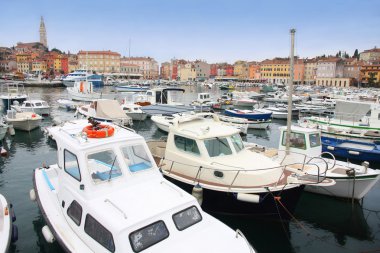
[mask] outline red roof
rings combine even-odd
[[[80,50],[78,54],[79,55],[95,54],[100,55],[98,54],[105,55],[112,55],[119,56],[120,58],[120,54],[119,53],[110,51],[111,50],[105,51],[84,51]]]

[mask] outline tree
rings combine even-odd
[[[353,55],[353,58],[355,58],[359,59],[359,56],[358,49],[356,49]]]
[[[54,52],[58,52],[56,53],[62,54],[62,51],[56,48],[54,48],[50,51]]]
[[[369,72],[368,75],[369,75],[368,80],[368,84],[371,86],[373,86],[374,82],[375,84],[376,77],[375,79],[376,72]]]

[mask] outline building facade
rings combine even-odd
[[[345,87],[349,87],[353,85],[354,83],[354,79],[352,78],[347,78],[341,77],[337,78],[331,77],[317,77],[316,80],[316,85],[319,86],[326,86]]]
[[[46,47],[47,49],[48,47],[47,40],[47,36],[46,29],[43,17],[41,16],[40,26],[39,30],[40,36],[40,43]]]
[[[161,64],[160,73],[160,77],[161,79],[170,80],[170,68],[171,64],[169,62],[165,62]]]
[[[109,50],[107,51],[79,51],[78,56],[78,62],[79,68],[83,69],[87,69],[93,71],[101,73],[120,73],[120,54]]]
[[[196,74],[196,79],[194,80],[200,81],[204,81],[210,78],[210,66],[207,62],[198,60],[197,59],[194,63],[194,66]]]
[[[249,67],[247,62],[245,61],[236,61],[234,64],[234,75],[239,79],[245,80],[249,78]]]
[[[360,79],[361,83],[369,85],[373,85],[375,84],[379,85],[380,83],[380,64],[376,64],[372,65],[365,65],[361,66],[360,73]]]
[[[380,49],[376,47],[375,47],[372,49],[366,50],[360,53],[359,59],[367,62],[372,61],[376,61],[380,59]]]
[[[123,57],[120,61],[124,64],[132,64],[137,65],[139,66],[144,79],[153,80],[158,79],[159,75],[159,68],[158,64],[156,60],[150,57]]]
[[[342,59],[340,58],[334,57],[331,57],[327,58],[322,58],[318,60],[317,64],[316,77],[319,78],[342,78],[343,76],[344,63]]]
[[[192,63],[187,63],[185,64],[179,64],[178,67],[178,71],[179,81],[195,81],[197,76],[196,73],[196,69],[194,64]],[[178,78],[177,79],[178,81]]]
[[[305,84],[307,84],[311,85],[316,83],[317,62],[317,59],[305,59],[304,62],[304,80]]]

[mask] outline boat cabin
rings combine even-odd
[[[178,88],[153,88],[155,89],[148,90],[146,93],[151,104],[159,104],[178,105],[183,105],[183,99],[182,95],[185,91],[184,89]]]
[[[200,103],[212,102],[211,101],[210,93],[198,93],[197,99],[196,101]]]
[[[319,129],[314,129],[304,128],[296,126],[291,126],[290,143],[290,152],[307,155],[309,157],[319,157],[322,152],[321,137]],[[281,133],[280,136],[279,146],[279,150],[286,150],[286,140],[287,128],[284,126],[279,128]]]

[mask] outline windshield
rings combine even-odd
[[[237,153],[241,151],[244,147],[242,140],[239,134],[234,134],[236,135],[232,135],[231,138],[232,143]]]
[[[205,140],[204,142],[209,155],[211,157],[221,156],[228,155],[232,154],[232,151],[229,145],[227,138],[220,138],[216,137],[216,138]]]
[[[119,164],[116,158],[116,155],[113,150],[107,150],[88,155],[87,159],[89,172],[94,182],[108,181],[121,176],[122,174]]]
[[[137,145],[126,146],[121,148],[125,161],[128,166],[129,170],[132,172],[136,172],[152,168],[151,162],[147,153],[143,145],[141,144],[135,144]]]

